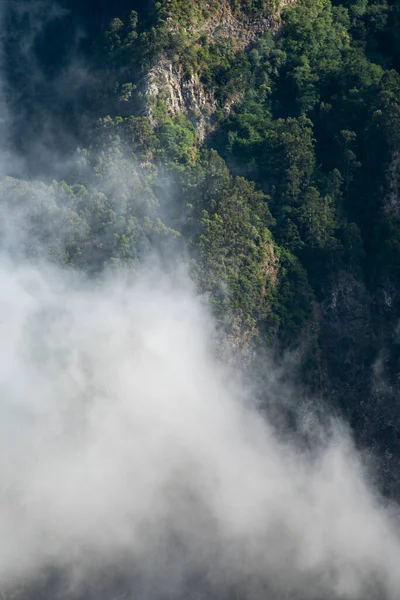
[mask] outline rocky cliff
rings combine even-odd
[[[205,84],[202,71],[205,65],[200,60],[198,64],[188,67],[185,57],[185,47],[191,54],[193,49],[205,46],[212,51],[224,46],[228,55],[248,51],[257,39],[268,31],[274,36],[279,34],[281,11],[297,0],[281,0],[279,7],[272,5],[249,18],[245,13],[234,11],[229,0],[217,3],[217,8],[210,11],[209,16],[197,19],[194,23],[185,28],[185,42],[183,50],[183,56],[178,54],[169,58],[165,53],[161,53],[156,62],[149,70],[141,84],[141,88],[147,100],[146,114],[154,121],[154,112],[152,107],[161,97],[170,116],[184,114],[196,128],[199,141],[203,141],[212,128],[212,117],[219,108],[227,115],[233,104],[239,100],[242,94],[240,90],[222,101],[216,97],[215,87]],[[178,35],[182,25],[171,8],[167,13],[166,24],[171,33]],[[212,3],[206,6],[212,8]]]

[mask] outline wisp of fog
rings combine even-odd
[[[148,598],[208,597],[340,599],[398,598],[400,593],[400,532],[396,508],[387,504],[369,484],[366,469],[345,427],[339,423],[327,426],[315,420],[311,444],[300,445],[268,419],[268,406],[262,414],[237,369],[217,359],[217,333],[210,306],[198,293],[184,265],[167,274],[156,259],[146,261],[133,275],[126,272],[108,273],[91,280],[38,258],[35,263],[16,256],[3,242],[0,260],[0,555],[0,592],[6,597],[32,597],[37,583],[62,577],[64,597],[89,597],[88,582],[103,581],[116,572],[118,583],[107,592],[106,598],[120,598],[121,588],[129,597]],[[1,91],[0,107],[5,121],[8,115]],[[7,218],[3,218],[2,240],[7,239]],[[13,214],[12,232],[18,231]],[[276,392],[264,389],[265,398]]]
[[[193,285],[181,274],[169,277],[150,264],[134,278],[110,276],[97,285],[85,283],[50,266],[17,264],[3,258],[0,268],[1,337],[4,341],[0,357],[1,412],[0,463],[0,579],[7,586],[34,575],[50,565],[69,571],[76,581],[84,579],[93,568],[128,561],[145,581],[151,581],[158,595],[178,596],[193,572],[215,589],[228,583],[251,591],[253,585],[305,593],[310,597],[362,598],[376,585],[395,599],[400,584],[397,566],[400,555],[400,546],[393,518],[364,482],[362,467],[349,439],[339,429],[307,451],[281,439],[274,427],[258,414],[237,378],[215,359],[213,322],[205,303],[197,297]]]

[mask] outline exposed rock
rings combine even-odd
[[[322,311],[321,334],[324,340],[325,358],[329,366],[328,373],[337,394],[345,399],[349,397],[362,397],[370,388],[370,381],[371,375],[370,366],[374,359],[374,342],[371,324],[372,319],[371,310],[371,299],[363,284],[358,281],[349,273],[343,272],[338,274],[333,286],[329,301],[323,304]],[[343,365],[351,365],[352,369],[346,371],[347,377],[343,377]]]
[[[400,217],[400,152],[394,151],[392,154],[391,162],[389,167],[388,176],[388,193],[385,200],[384,209],[385,213]]]
[[[276,28],[277,17],[275,14],[268,17],[259,17],[250,22],[245,22],[234,15],[229,4],[224,4],[207,19],[200,27],[192,26],[191,31],[200,35],[205,33],[211,41],[217,41],[223,39],[230,39],[238,49],[243,49],[249,46],[257,37],[261,35],[267,30]]]
[[[221,39],[230,39],[238,49],[243,49],[247,47],[257,39],[262,34],[269,29],[275,32],[279,29],[280,23],[280,11],[298,0],[281,0],[279,10],[267,16],[258,16],[251,20],[244,20],[235,15],[229,3],[222,4],[220,8],[213,13],[206,21],[199,26],[194,26],[189,30],[199,34],[206,33],[212,42]]]
[[[148,98],[147,109],[147,115],[153,121],[152,99],[162,96],[168,111],[172,116],[181,113],[186,115],[196,128],[199,140],[203,141],[206,136],[210,123],[210,118],[215,112],[218,106],[213,90],[206,90],[201,81],[198,73],[187,75],[180,66],[163,56],[147,75],[144,82],[144,94]],[[250,46],[260,36],[268,30],[276,33],[280,26],[280,11],[274,13],[267,17],[259,17],[251,21],[244,21],[234,14],[229,3],[225,3],[206,20],[189,28],[191,34],[200,36],[206,34],[211,42],[216,42],[223,39],[230,39],[238,51]],[[240,93],[229,99],[222,108],[228,115],[233,105],[241,98]],[[284,8],[297,0],[283,0],[280,8]],[[171,21],[171,28],[175,27]]]
[[[182,113],[186,115],[196,127],[200,141],[204,139],[207,129],[207,124],[211,115],[214,113],[217,107],[217,103],[213,93],[206,91],[197,74],[187,75],[183,73],[180,66],[176,66],[170,61],[163,57],[146,77],[144,89],[146,95],[149,99],[158,97],[162,95],[165,99],[166,105],[168,110],[171,115]],[[149,117],[153,119],[153,113],[150,100],[147,107]]]

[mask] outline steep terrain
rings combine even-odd
[[[0,323],[5,339],[0,365],[0,534],[0,600],[45,600],[187,600],[395,600],[399,597],[400,385],[400,0],[6,0],[2,5],[0,109]]]
[[[48,232],[49,253],[58,260],[95,273],[106,264],[135,263],[160,244],[185,242],[192,254],[198,286],[210,295],[216,314],[242,354],[250,357],[255,344],[268,344],[276,353],[295,352],[299,360],[298,376],[305,392],[323,396],[334,410],[347,416],[361,445],[377,451],[383,462],[384,479],[398,493],[396,478],[400,463],[400,443],[398,438],[400,273],[399,145],[400,141],[399,6],[395,0],[300,0],[296,3],[258,0],[166,1],[145,4],[127,0],[112,3],[63,1],[44,18],[41,5],[9,1],[5,47],[6,89],[13,120],[11,134],[16,150],[26,156],[31,174],[54,177],[47,157],[57,149],[60,164],[78,145],[83,146],[77,166],[70,160],[61,175],[67,182],[48,186],[46,193],[64,237]],[[9,181],[3,185],[21,197],[36,197],[31,184]],[[112,195],[112,180],[122,171],[129,179],[122,199]],[[144,197],[139,209],[129,198],[133,195]],[[35,152],[38,137],[41,141],[41,152]],[[43,238],[43,232],[35,226],[35,235]]]

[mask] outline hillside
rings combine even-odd
[[[127,0],[111,3],[63,1],[38,28],[39,13],[9,3],[6,48],[7,79],[13,123],[10,134],[16,149],[28,158],[30,173],[53,177],[46,154],[57,150],[62,164],[64,155],[81,145],[79,163],[60,175],[66,182],[49,184],[45,193],[62,237],[48,231],[49,254],[57,260],[94,273],[108,264],[135,263],[160,244],[185,242],[191,254],[200,290],[210,293],[215,312],[242,354],[248,356],[255,344],[268,345],[278,354],[294,351],[300,360],[299,377],[306,392],[322,396],[350,421],[360,442],[384,456],[384,472],[398,471],[400,448],[397,434],[400,355],[398,334],[400,261],[399,158],[400,97],[398,4],[393,0],[303,0],[281,3],[274,0],[163,1],[145,5]],[[3,183],[7,199],[11,188],[19,198],[35,197],[35,186],[15,180]],[[122,171],[125,189],[114,196],[112,182]],[[20,45],[21,35],[30,40],[30,52]],[[34,152],[38,137],[45,152]],[[43,240],[43,230],[34,226],[35,235]],[[140,195],[140,206],[130,199]]]
[[[4,348],[0,358],[0,539],[0,598],[6,600],[181,600],[395,600],[399,597],[400,393],[400,0],[7,0],[1,4],[0,105],[0,324]]]

